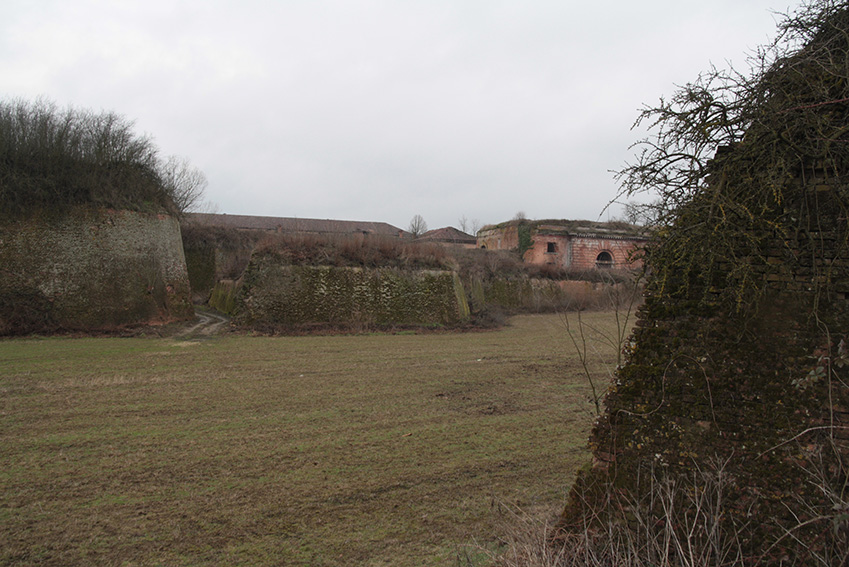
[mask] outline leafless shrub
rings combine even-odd
[[[178,156],[169,156],[168,158],[160,162],[158,168],[163,188],[173,201],[180,212],[197,211],[203,204],[203,196],[208,184],[207,178],[201,170],[191,164],[188,159]]]
[[[84,204],[127,209],[165,211],[178,214],[198,201],[205,187],[204,175],[177,158],[162,162],[152,138],[133,133],[133,123],[112,112],[95,113],[90,111],[71,108],[62,111],[53,103],[43,99],[30,102],[19,100],[0,101],[0,197],[0,211],[7,215],[16,215],[37,210],[55,211],[67,206]]]
[[[582,526],[575,526],[568,532],[552,532],[553,514],[543,518],[512,509],[500,535],[504,551],[489,554],[498,567],[748,567],[766,565],[840,566],[849,564],[849,502],[843,485],[834,486],[832,475],[820,466],[823,462],[813,458],[805,464],[806,474],[827,497],[828,506],[811,509],[812,518],[785,526],[782,535],[758,556],[744,555],[744,544],[756,522],[772,520],[742,517],[734,511],[729,497],[734,481],[726,472],[727,461],[713,459],[708,468],[696,469],[691,476],[669,475],[660,464],[649,469],[644,481],[650,485],[641,497],[620,493],[611,493],[605,516],[588,517]],[[784,539],[793,539],[797,531],[813,522],[821,524],[823,537],[830,539],[822,551],[800,560],[772,554]]]
[[[444,248],[436,244],[416,243],[395,238],[370,235],[321,235],[306,233],[270,235],[259,241],[255,250],[255,254],[274,254],[284,261],[294,264],[315,265],[322,266],[399,267],[421,269],[445,269],[453,267],[452,260]]]

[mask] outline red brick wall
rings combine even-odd
[[[596,261],[600,253],[605,252],[609,253],[613,260],[612,269],[623,269],[638,268],[641,264],[640,260],[629,262],[631,256],[640,242],[626,239],[611,239],[562,235],[554,235],[538,234],[533,237],[533,246],[525,254],[523,258],[526,263],[538,265],[550,264],[563,268],[571,268],[581,270],[596,269]],[[553,245],[555,252],[549,252],[549,244]]]
[[[643,240],[623,238],[611,238],[571,235],[564,232],[549,232],[550,227],[543,227],[542,231],[537,231],[532,234],[532,246],[525,252],[523,259],[525,263],[536,265],[553,265],[560,268],[572,268],[580,270],[595,269],[597,259],[600,253],[607,252],[613,259],[612,269],[629,269],[641,267],[642,262],[638,259],[631,262],[631,257],[637,247],[643,245]],[[515,250],[519,248],[519,238],[517,226],[506,226],[484,229],[479,232],[477,246],[491,250]],[[553,245],[553,251],[549,251],[549,245]]]
[[[567,235],[540,235],[538,234],[533,237],[533,246],[524,254],[523,259],[525,263],[537,265],[551,264],[561,268],[567,268],[571,259],[570,248],[570,237]],[[553,244],[554,252],[548,252],[549,244]]]
[[[574,236],[571,243],[572,249],[572,258],[571,267],[575,269],[595,269],[598,255],[607,251],[613,259],[612,269],[625,269],[639,267],[639,262],[629,263],[630,257],[638,244],[634,241],[622,239],[609,239]]]

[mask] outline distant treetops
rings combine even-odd
[[[89,110],[70,108],[62,110],[50,101],[39,99],[34,102],[17,99],[0,102],[0,215],[15,216],[40,211],[60,211],[70,206],[87,204],[110,208],[169,213],[179,215],[199,204],[207,182],[204,174],[180,157],[161,158],[151,138],[133,133],[133,123],[112,112],[95,113]]]

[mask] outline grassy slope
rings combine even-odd
[[[586,387],[559,316],[518,316],[507,329],[486,333],[272,338],[226,337],[194,343],[162,339],[34,339],[0,341],[0,564],[127,564],[450,565],[465,544],[492,542],[500,503],[548,510],[561,503],[575,469],[588,460],[585,444],[592,416]],[[589,314],[599,324],[610,324],[610,315]]]

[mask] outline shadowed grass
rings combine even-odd
[[[164,339],[40,339],[0,340],[0,564],[251,565],[451,565],[466,544],[494,542],[495,508],[504,502],[529,509],[563,501],[575,469],[587,460],[586,440],[592,416],[587,387],[557,315],[515,317],[506,329],[486,333],[267,338],[227,337],[191,343]],[[599,325],[613,324],[610,314],[588,314]]]

